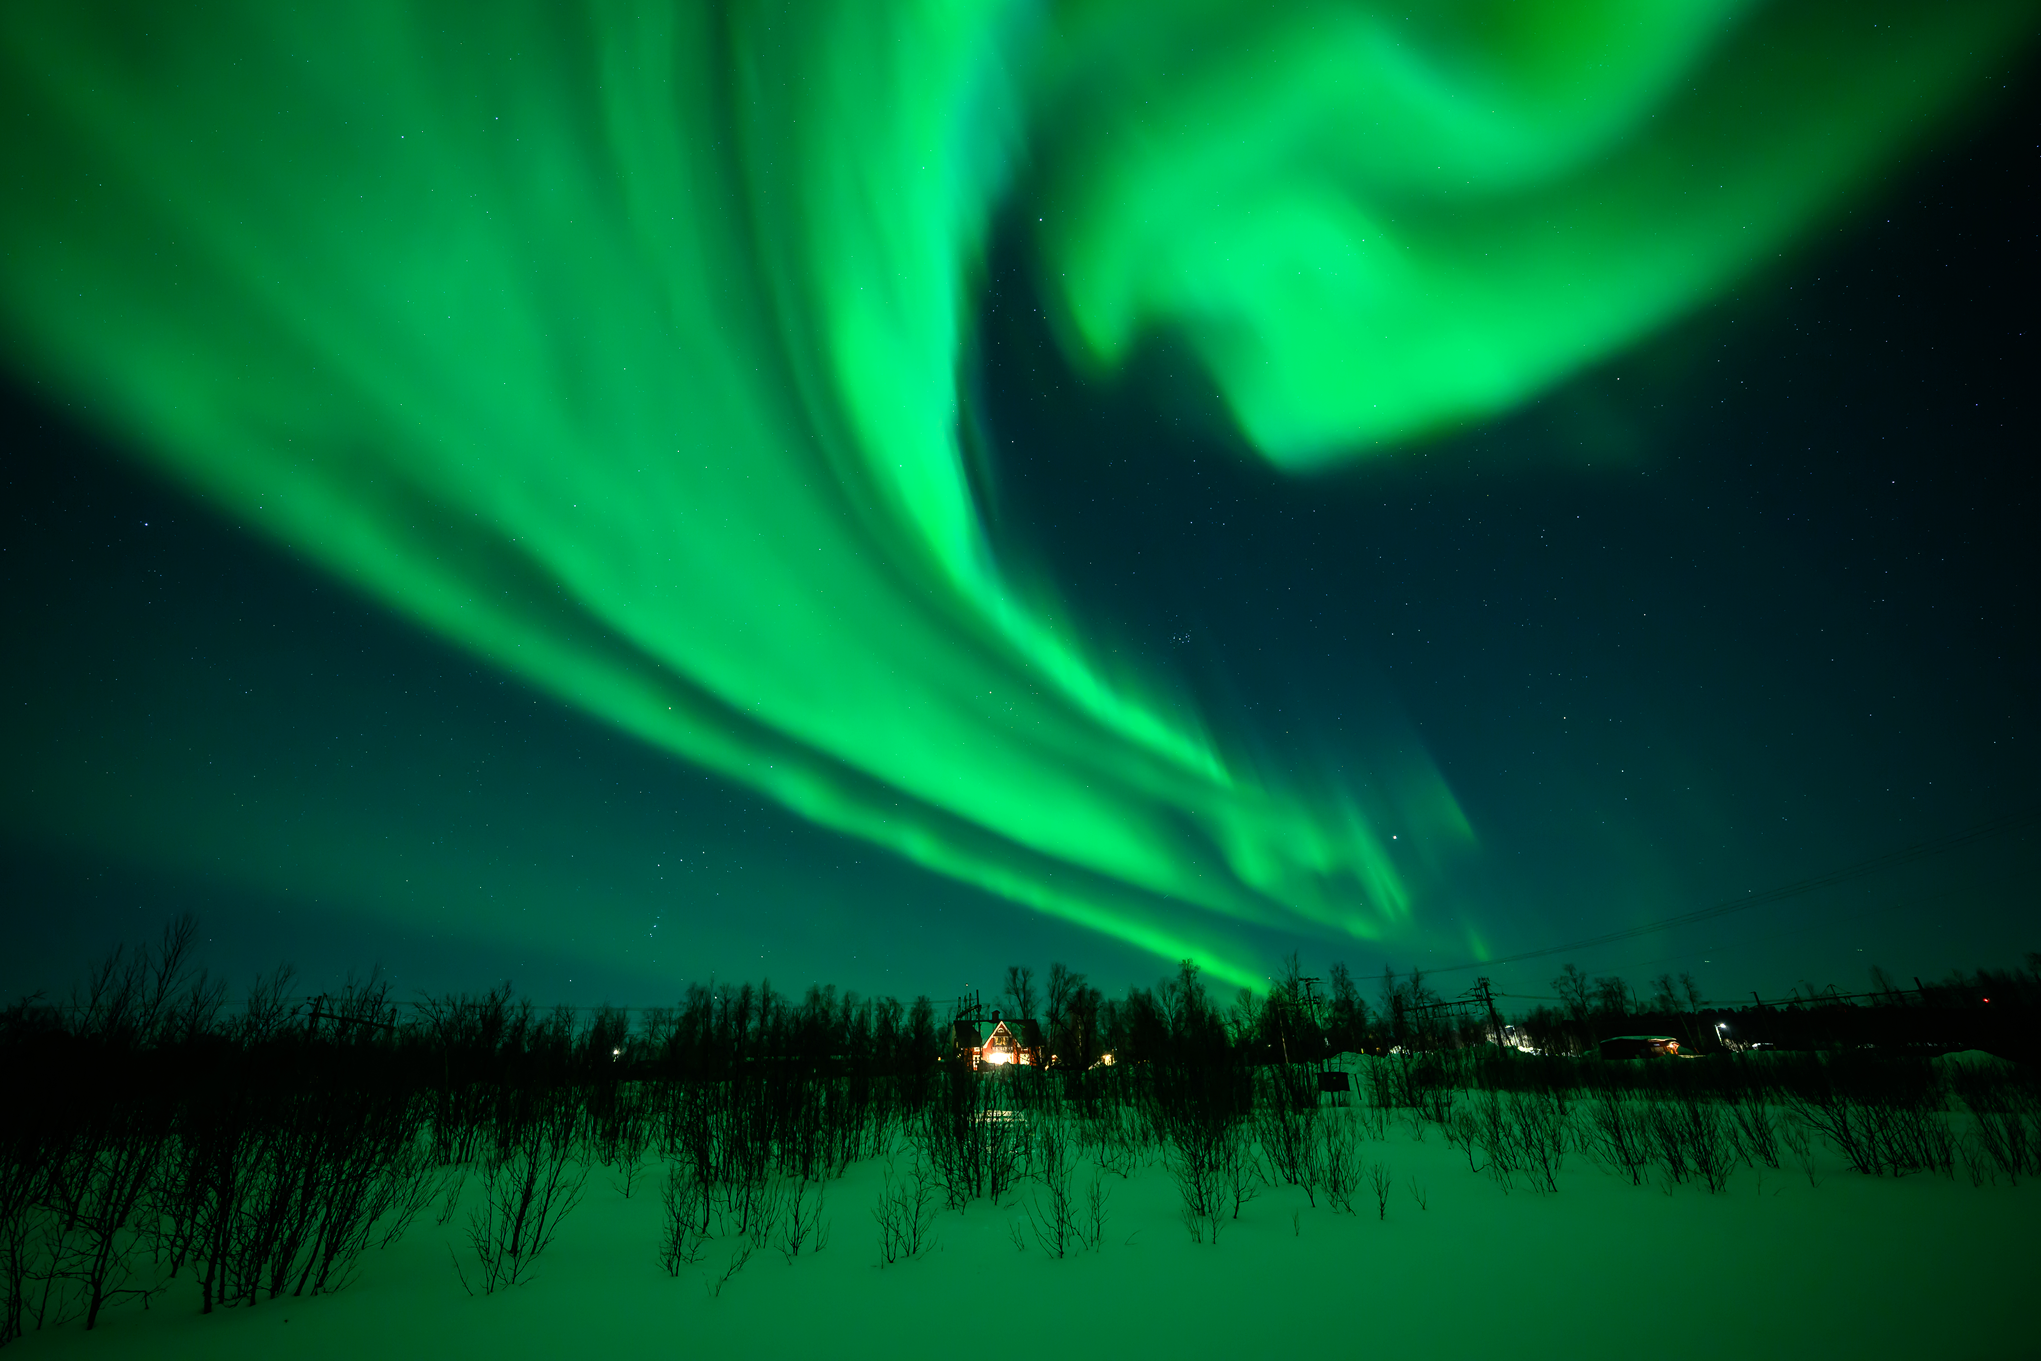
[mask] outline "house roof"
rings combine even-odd
[[[986,1042],[987,1047],[1006,1046],[1031,1049],[1043,1047],[1043,1038],[1038,1022],[1027,1018],[1017,1018],[1010,1020],[998,1020]]]

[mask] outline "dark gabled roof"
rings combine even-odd
[[[976,1023],[960,1020],[953,1023],[951,1039],[954,1046],[962,1048],[975,1048],[981,1045],[980,1033]]]
[[[1001,1019],[995,1023],[993,1035],[985,1042],[989,1045],[995,1041],[1000,1030],[1007,1031],[1007,1042],[1018,1048],[1037,1049],[1045,1046],[1038,1021],[1026,1018]]]

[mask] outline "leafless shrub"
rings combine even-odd
[[[1482,1147],[1481,1130],[1481,1121],[1474,1112],[1457,1108],[1443,1129],[1450,1145],[1459,1149],[1467,1159],[1470,1172],[1477,1173],[1484,1170],[1477,1152]]]
[[[1261,1092],[1254,1119],[1254,1131],[1261,1150],[1275,1176],[1287,1184],[1301,1187],[1315,1205],[1315,1134],[1320,1116],[1315,1071],[1299,1066],[1283,1065],[1269,1069],[1260,1080]]]
[[[1817,1188],[1820,1184],[1817,1172],[1817,1160],[1809,1127],[1796,1117],[1783,1122],[1780,1127],[1780,1137],[1794,1157],[1797,1164],[1808,1178],[1810,1186]]]
[[[1034,1142],[1034,1172],[1041,1188],[1025,1207],[1025,1217],[1032,1229],[1037,1245],[1047,1257],[1061,1259],[1079,1248],[1078,1209],[1072,1188],[1071,1152],[1067,1135],[1052,1122],[1036,1134]]]
[[[714,1284],[710,1294],[717,1299],[730,1281],[744,1269],[756,1249],[754,1244],[747,1242],[742,1244],[734,1251],[723,1272]]]
[[[1030,1150],[1030,1129],[1026,1115],[1012,1103],[1009,1088],[996,1079],[964,1072],[946,1073],[935,1103],[921,1113],[909,1131],[920,1158],[933,1172],[951,1208],[962,1209],[982,1194],[997,1206],[1025,1171]]]
[[[1379,1161],[1370,1163],[1368,1170],[1370,1184],[1375,1193],[1378,1204],[1378,1218],[1386,1222],[1386,1209],[1393,1183],[1392,1171],[1386,1163]]]
[[[1973,1116],[1974,1132],[1965,1145],[1974,1146],[1964,1154],[1967,1162],[1973,1159],[1996,1174],[2005,1174],[2010,1184],[2017,1185],[2020,1175],[2041,1173],[2041,1137],[1999,1071],[1959,1068],[1955,1074],[1955,1087]]]
[[[1086,1198],[1079,1230],[1080,1240],[1086,1249],[1095,1251],[1101,1247],[1108,1218],[1107,1205],[1110,1193],[1101,1169],[1095,1167],[1086,1187]]]
[[[1976,1111],[1975,1143],[1990,1159],[1996,1170],[2006,1175],[2010,1184],[2016,1185],[2021,1174],[2032,1175],[2041,1170],[2041,1144],[2022,1112],[2008,1108]]]
[[[742,1232],[756,1248],[765,1248],[772,1244],[780,1232],[789,1199],[795,1189],[795,1182],[775,1176],[768,1176],[757,1183],[751,1195],[751,1204]]]
[[[1091,1149],[1098,1166],[1108,1173],[1128,1177],[1146,1163],[1157,1139],[1152,1124],[1139,1105],[1108,1099],[1095,1102],[1079,1116],[1079,1129],[1084,1143]]]
[[[1019,1111],[1004,1109],[986,1112],[981,1121],[985,1132],[981,1147],[985,1150],[984,1183],[988,1200],[996,1208],[1021,1179],[1031,1159],[1031,1132],[1025,1116]]]
[[[465,1165],[453,1165],[443,1170],[438,1184],[439,1190],[438,1198],[439,1208],[434,1221],[436,1227],[443,1227],[452,1219],[458,1208],[462,1193],[465,1188],[467,1172]]]
[[[1665,1187],[1685,1183],[1693,1174],[1683,1123],[1674,1107],[1664,1102],[1651,1102],[1647,1108],[1647,1123],[1652,1139],[1652,1145]]]
[[[430,1147],[419,1139],[417,1127],[405,1121],[392,1130],[345,1126],[361,1137],[325,1150],[303,1250],[291,1273],[274,1275],[273,1287],[295,1280],[291,1293],[315,1295],[339,1290],[352,1279],[357,1260],[373,1241],[386,1248],[398,1240],[432,1199],[437,1188]]]
[[[1862,1101],[1845,1091],[1831,1088],[1795,1099],[1795,1115],[1807,1127],[1819,1133],[1841,1153],[1853,1169],[1871,1175],[1901,1175],[1917,1171],[1939,1171],[1953,1175],[1955,1139],[1934,1098],[1924,1096]]]
[[[1678,1107],[1683,1120],[1684,1132],[1689,1145],[1689,1154],[1695,1173],[1711,1192],[1720,1192],[1726,1188],[1735,1160],[1733,1147],[1727,1133],[1721,1111],[1715,1103],[1690,1092],[1684,1095]]]
[[[648,1102],[640,1092],[627,1091],[618,1097],[619,1113],[606,1150],[618,1171],[618,1178],[612,1183],[625,1199],[630,1198],[643,1169],[653,1133]]]
[[[1780,1166],[1777,1123],[1765,1101],[1763,1091],[1755,1086],[1746,1086],[1735,1094],[1728,1107],[1731,1123],[1730,1131],[1738,1152],[1751,1167],[1761,1164],[1772,1169]]]
[[[1983,1187],[1988,1181],[1995,1182],[1996,1178],[1990,1155],[1985,1152],[1976,1136],[1972,1136],[1958,1142],[1959,1159],[1974,1187]]]
[[[1231,1217],[1237,1220],[1243,1207],[1257,1197],[1264,1180],[1260,1159],[1243,1131],[1236,1130],[1221,1146],[1221,1172],[1226,1198],[1231,1207]]]
[[[1467,1132],[1471,1145],[1481,1149],[1483,1168],[1506,1194],[1513,1189],[1514,1179],[1521,1167],[1522,1155],[1515,1138],[1515,1129],[1500,1093],[1490,1088],[1480,1091],[1474,1104],[1473,1123]]]
[[[1320,1125],[1315,1150],[1315,1160],[1329,1205],[1337,1212],[1352,1214],[1354,1198],[1359,1189],[1361,1169],[1359,1148],[1353,1127],[1337,1113]]]
[[[933,1172],[917,1159],[911,1173],[897,1178],[891,1168],[887,1170],[878,1204],[872,1213],[878,1225],[881,1265],[890,1265],[922,1256],[934,1247],[932,1230],[937,1211],[937,1186]]]
[[[821,1220],[825,1205],[824,1185],[819,1181],[798,1181],[784,1198],[776,1247],[791,1265],[805,1247],[811,1254],[821,1252],[827,1245],[830,1226]]]
[[[441,1199],[447,1182],[458,1175],[458,1170],[434,1167],[429,1144],[414,1143],[412,1147],[412,1165],[403,1181],[401,1194],[394,1202],[391,1213],[382,1223],[383,1231],[378,1243],[381,1248],[391,1247],[428,1207]]]
[[[1449,1125],[1457,1138],[1465,1138],[1472,1167],[1474,1149],[1480,1149],[1486,1171],[1507,1194],[1522,1179],[1539,1192],[1556,1192],[1556,1174],[1562,1167],[1566,1148],[1573,1138],[1566,1109],[1552,1092],[1512,1092],[1505,1094],[1484,1088],[1474,1104],[1472,1123]]]
[[[671,1275],[678,1275],[682,1267],[699,1264],[708,1242],[709,1192],[685,1164],[670,1167],[662,1189],[663,1219],[659,1258],[661,1266]]]
[[[1650,1131],[1648,1119],[1635,1103],[1613,1088],[1605,1086],[1596,1091],[1589,1107],[1585,1129],[1588,1152],[1607,1167],[1629,1177],[1633,1185],[1643,1185],[1643,1171],[1651,1159]]]
[[[170,1137],[170,1112],[164,1102],[149,1102],[131,1112],[110,1099],[101,1102],[79,1124],[79,1135],[49,1171],[49,1192],[41,1218],[44,1262],[35,1310],[38,1326],[83,1314],[89,1330],[106,1306],[129,1299],[146,1299],[154,1289],[133,1284],[132,1254],[140,1236],[134,1226],[137,1213],[149,1192]]]
[[[1398,1105],[1397,1094],[1397,1085],[1390,1063],[1385,1059],[1377,1059],[1369,1064],[1367,1068],[1369,1106],[1386,1117],[1386,1113]]]
[[[1570,1139],[1570,1128],[1567,1110],[1556,1093],[1549,1091],[1510,1093],[1508,1106],[1511,1139],[1515,1146],[1519,1166],[1528,1175],[1535,1190],[1545,1193],[1557,1192],[1557,1174],[1563,1167],[1565,1152]]]
[[[1216,1136],[1208,1138],[1185,1138],[1172,1141],[1166,1154],[1167,1164],[1180,1196],[1179,1216],[1195,1243],[1217,1242],[1221,1224],[1224,1189],[1222,1137]]]
[[[517,1285],[530,1278],[532,1262],[551,1244],[564,1217],[581,1201],[589,1174],[587,1164],[577,1161],[577,1110],[562,1093],[529,1097],[535,1108],[521,1113],[510,1130],[498,1136],[483,1174],[482,1201],[470,1212],[468,1239],[481,1269],[478,1279],[483,1295]],[[459,1273],[464,1287],[475,1293],[463,1272]]]

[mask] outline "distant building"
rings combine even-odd
[[[956,1058],[978,1070],[1014,1065],[1044,1067],[1050,1060],[1039,1023],[1029,1017],[1003,1021],[995,1010],[990,1034],[981,1037],[976,1023],[961,1020],[954,1023],[952,1030],[952,1049]]]
[[[1485,1034],[1486,1041],[1534,1055],[1537,1051],[1528,1032],[1512,1024],[1504,1024],[1499,1032],[1491,1026]]]
[[[1600,1054],[1603,1059],[1630,1059],[1654,1057],[1678,1057],[1679,1045],[1674,1036],[1632,1035],[1613,1037],[1600,1042]]]

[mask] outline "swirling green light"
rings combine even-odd
[[[995,213],[1023,201],[1036,223],[1043,285],[1076,355],[1108,367],[1156,327],[1177,327],[1205,359],[1248,437],[1273,459],[1307,465],[1506,407],[1708,296],[1778,245],[1970,81],[2029,6],[1792,6],[1751,16],[1748,3],[1169,4],[407,4],[376,0],[318,10],[219,0],[209,4],[17,3],[0,15],[0,293],[12,363],[59,388],[249,522],[499,664],[639,736],[927,865],[1169,956],[1196,955],[1230,978],[1258,977],[1229,922],[1375,937],[1407,923],[1413,896],[1375,827],[1384,811],[1441,839],[1471,836],[1438,776],[1422,769],[1373,803],[1260,775],[1155,678],[1107,668],[1053,601],[1021,595],[993,559],[962,468],[957,367],[971,327],[974,268]]]

